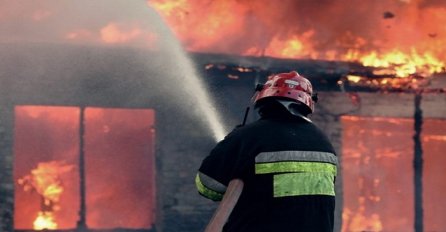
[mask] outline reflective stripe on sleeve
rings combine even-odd
[[[195,182],[196,186],[199,193],[208,198],[212,200],[217,201],[221,200],[226,190],[226,186],[222,184],[208,176],[200,172],[196,175]]]

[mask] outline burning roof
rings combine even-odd
[[[192,51],[216,53],[227,53],[248,56],[337,61],[356,62],[364,67],[351,70],[339,81],[339,85],[362,86],[381,89],[416,89],[426,85],[432,74],[445,72],[446,29],[442,26],[446,21],[446,3],[438,1],[420,0],[366,1],[356,4],[346,0],[336,1],[325,0],[311,1],[298,1],[286,0],[279,3],[268,1],[215,1],[191,0],[175,1],[153,0],[149,2],[165,19],[187,50]]]
[[[336,80],[340,88],[350,86],[389,90],[414,89],[427,86],[433,74],[445,72],[446,50],[446,7],[445,1],[429,0],[391,0],[383,1],[363,0],[357,3],[347,0],[319,0],[315,1],[289,0],[277,2],[262,0],[258,1],[218,0],[181,0],[177,1],[157,0],[129,3],[123,0],[105,1],[73,1],[37,0],[32,2],[19,0],[12,2],[0,2],[0,30],[6,32],[0,36],[0,42],[22,41],[68,43],[107,46],[129,46],[152,50],[162,50],[166,39],[162,34],[168,25],[185,50],[194,53],[215,53],[248,57],[269,57],[278,59],[347,62],[350,70]],[[162,16],[167,25],[158,25],[158,20],[152,16],[155,9]],[[263,64],[262,69],[282,70],[287,68],[273,67]],[[322,73],[309,72],[304,68],[303,72],[307,72],[310,79]],[[247,72],[256,68],[234,64]],[[222,64],[209,62],[202,68],[206,70],[207,65],[218,66]],[[322,71],[329,79],[331,70]],[[237,80],[238,74],[230,74],[230,78]]]

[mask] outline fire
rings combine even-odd
[[[178,0],[176,1],[155,1],[151,2],[153,6],[157,9],[161,11],[165,14],[169,16],[173,15],[176,11],[177,13],[177,9],[185,7],[187,3],[187,0]]]
[[[33,228],[36,230],[41,230],[48,229],[52,230],[57,229],[57,224],[55,221],[54,214],[51,212],[39,212],[37,217],[33,223]]]
[[[446,24],[446,4],[438,2],[414,1],[367,1],[352,5],[351,1],[344,0],[328,2],[322,7],[315,1],[282,1],[276,5],[266,0],[254,1],[217,0],[208,5],[198,0],[167,1],[163,0],[149,0],[150,5],[160,13],[188,51],[227,53],[254,56],[267,56],[279,58],[336,60],[359,63],[366,67],[372,67],[373,73],[378,78],[370,85],[401,87],[405,86],[416,87],[420,85],[419,81],[435,74],[445,72],[446,50],[446,28],[441,26]],[[359,79],[370,79],[369,76],[358,75]],[[409,79],[402,81],[398,79]]]
[[[30,174],[23,177],[18,180],[18,183],[23,186],[24,191],[32,192],[34,191],[41,196],[41,210],[36,214],[38,214],[33,224],[35,230],[52,229],[57,229],[56,217],[55,212],[61,209],[58,203],[64,190],[61,175],[68,172],[72,171],[74,167],[73,165],[68,165],[61,161],[51,161],[49,162],[42,162],[38,164],[37,168],[33,169]]]
[[[282,39],[278,37],[274,37],[265,50],[265,55],[273,57],[288,58],[304,57],[311,58],[317,58],[318,55],[317,52],[312,49],[310,42],[311,38],[314,34],[314,30],[310,30],[302,34],[302,36],[298,36],[294,35],[290,38]]]
[[[361,57],[359,59],[364,66],[388,68],[387,72],[382,73],[377,72],[377,74],[387,74],[392,75],[398,77],[407,77],[411,75],[417,74],[426,77],[436,73],[444,72],[444,68],[446,67],[445,62],[443,62],[437,58],[432,54],[428,52],[422,53],[417,52],[414,48],[408,53],[404,53],[399,50],[395,50],[381,55],[376,52],[375,51]]]
[[[38,41],[60,41],[72,43],[90,43],[111,46],[133,46],[155,50],[162,44],[161,38],[154,29],[159,27],[151,24],[148,11],[133,15],[126,13],[136,8],[151,7],[157,11],[187,51],[205,53],[223,53],[250,56],[263,56],[292,59],[310,59],[352,62],[362,64],[366,67],[373,67],[372,73],[380,78],[371,85],[419,87],[418,79],[427,79],[436,73],[445,72],[446,63],[446,26],[446,2],[430,0],[391,0],[385,1],[363,0],[359,5],[350,0],[324,1],[286,0],[280,2],[264,0],[251,1],[225,0],[204,1],[200,0],[148,0],[144,2],[129,4],[126,12],[120,5],[108,4],[102,12],[84,10],[76,5],[75,1],[51,3],[42,0],[37,4],[8,3],[0,8],[0,18],[5,20],[6,28],[22,28],[21,22],[26,30],[19,30],[17,35],[5,36],[5,41],[12,41],[18,38],[34,38]],[[387,78],[415,80],[416,83],[393,81]],[[367,74],[356,74],[352,70],[350,74],[360,75],[364,80],[372,78]],[[79,12],[63,11],[76,8]],[[84,20],[77,20],[80,14]],[[124,13],[125,17],[115,17]],[[66,23],[60,24],[53,23],[60,21]]]
[[[383,231],[383,227],[381,219],[379,214],[375,213],[367,213],[366,206],[366,201],[373,202],[380,202],[380,197],[365,199],[365,197],[358,197],[358,203],[359,207],[355,211],[348,208],[344,208],[343,211],[342,216],[344,223],[346,223],[342,231]]]

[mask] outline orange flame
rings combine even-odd
[[[60,210],[58,203],[64,190],[62,184],[61,175],[68,172],[72,171],[74,167],[73,165],[68,165],[60,161],[52,161],[48,162],[42,162],[38,164],[37,168],[33,169],[30,174],[23,177],[18,180],[18,184],[23,185],[24,191],[35,191],[42,197],[41,212],[40,210],[33,224],[35,230],[52,229],[57,229],[56,216],[54,212]]]
[[[407,77],[411,75],[417,74],[426,77],[436,73],[444,72],[444,68],[446,67],[445,62],[442,61],[429,52],[420,53],[413,49],[409,53],[405,53],[399,50],[395,50],[381,55],[374,51],[360,57],[358,58],[364,66],[390,68],[385,71],[377,74],[385,74],[392,75],[398,77]]]
[[[383,230],[383,226],[381,221],[380,214],[374,213],[367,215],[366,211],[365,202],[366,200],[363,196],[358,199],[359,206],[356,212],[348,208],[343,209],[342,217],[345,224],[346,221],[348,225],[344,226],[343,231],[374,231],[378,232]],[[379,199],[374,199],[374,201],[379,201]]]
[[[33,228],[36,230],[41,230],[48,229],[53,230],[59,228],[56,226],[58,226],[56,222],[55,221],[54,213],[50,212],[41,212],[43,211],[39,212],[37,217],[33,223]]]
[[[178,1],[152,0],[148,1],[165,19],[188,51],[232,53],[243,55],[268,56],[280,58],[337,60],[359,62],[366,66],[377,67],[375,75],[385,75],[398,78],[416,76],[423,78],[428,77],[435,73],[445,72],[446,62],[446,28],[439,26],[446,24],[446,4],[421,1],[391,1],[385,2],[365,1],[358,5],[347,7],[351,2],[344,0],[329,2],[322,8],[314,1],[282,1],[278,4],[271,5],[267,0],[253,1],[217,0],[208,5],[198,0],[184,0]],[[401,85],[387,79],[381,80],[376,84]]]

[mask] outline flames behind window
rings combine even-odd
[[[370,118],[349,116],[342,118],[343,130],[343,155],[342,159],[344,208],[343,209],[343,231],[414,231],[414,173],[413,168],[414,146],[413,138],[414,132],[413,119],[391,118]],[[423,194],[424,227],[426,231],[445,231],[446,227],[442,221],[446,211],[446,205],[442,199],[446,192],[446,183],[444,177],[444,167],[446,163],[446,158],[442,153],[446,148],[446,121],[442,120],[424,119],[422,137],[424,166],[423,177]]]
[[[155,187],[154,174],[154,111],[146,109],[119,109],[85,108],[85,129],[84,142],[85,160],[87,224],[89,228],[149,228],[154,224]],[[79,118],[80,109],[75,107],[18,106],[15,110],[15,146],[14,177],[16,181],[15,192],[15,212],[14,221],[16,229],[64,229],[75,228],[79,217],[80,199],[79,176]]]

